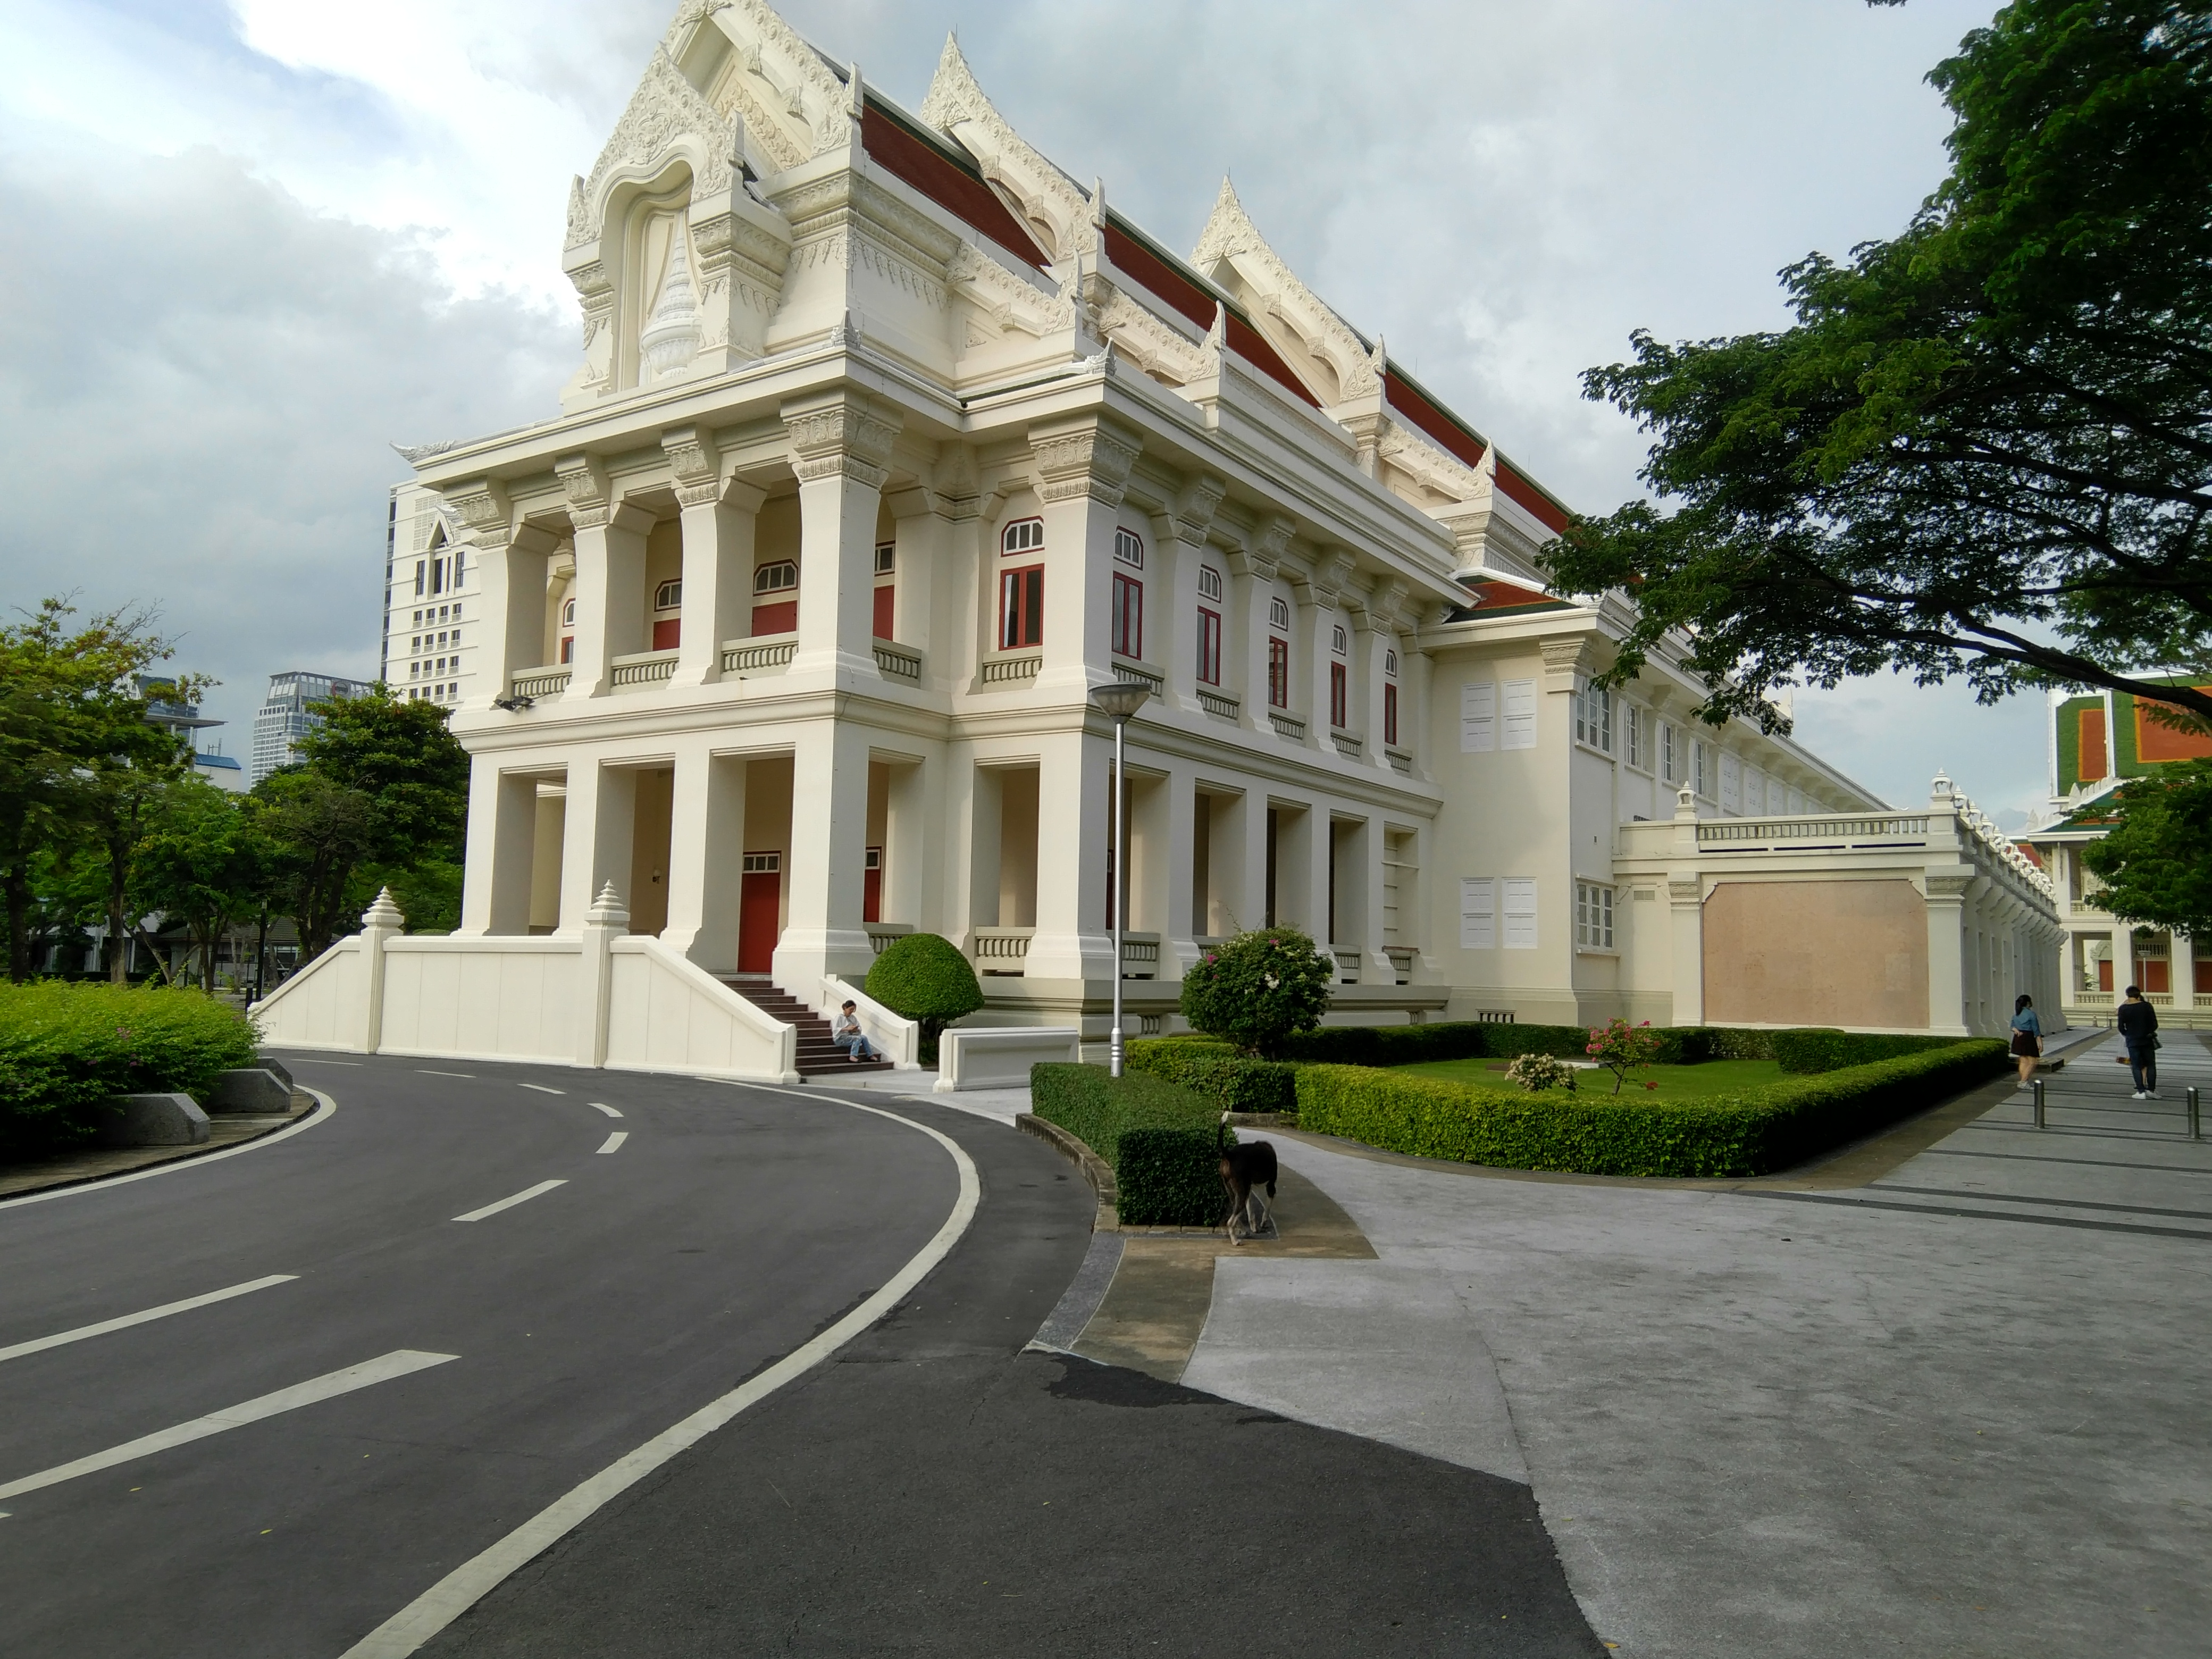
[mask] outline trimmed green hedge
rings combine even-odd
[[[1295,1066],[1243,1057],[1231,1044],[1215,1040],[1142,1039],[1126,1045],[1127,1068],[1166,1079],[1211,1101],[1218,1111],[1295,1113],[1297,1106]]]
[[[1292,1040],[1289,1057],[1298,1062],[1381,1066],[1466,1058],[1509,1059],[1532,1053],[1580,1059],[1590,1038],[1585,1026],[1483,1022],[1448,1022],[1419,1025],[1329,1029]],[[1721,1027],[1654,1028],[1661,1044],[1655,1061],[1667,1065],[1692,1065],[1723,1060],[1777,1060],[1787,1073],[1816,1073],[1956,1045],[1958,1039],[1944,1036],[1854,1034],[1828,1029],[1766,1030]]]
[[[94,1107],[111,1096],[128,1092],[179,1091],[204,1096],[219,1072],[254,1063],[256,1035],[241,1014],[195,990],[118,988],[102,983],[45,981],[18,986],[0,984],[0,1158],[33,1156],[87,1139],[95,1129]]]
[[[1768,1032],[1772,1055],[1785,1073],[1821,1073],[1957,1045],[1958,1038],[1938,1036],[1894,1034],[1856,1034],[1826,1029],[1805,1029]]]
[[[1365,1067],[1311,1064],[1298,1070],[1297,1096],[1300,1128],[1416,1155],[1508,1168],[1642,1176],[1745,1176],[1785,1169],[1937,1102],[2001,1072],[2008,1060],[2003,1042],[1979,1039],[1722,1097],[1645,1103],[1632,1098],[1495,1091]]]
[[[1219,1108],[1162,1078],[1135,1070],[1115,1080],[1101,1067],[1072,1063],[1040,1063],[1031,1069],[1032,1111],[1081,1139],[1114,1170],[1121,1221],[1130,1225],[1216,1225],[1227,1205],[1218,1172],[1219,1135],[1231,1134],[1219,1125]]]

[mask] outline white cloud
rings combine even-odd
[[[35,359],[74,349],[116,362],[78,378],[0,364],[0,448],[10,470],[74,463],[56,428],[131,434],[134,473],[111,493],[149,516],[112,522],[170,550],[100,567],[180,611],[233,586],[243,552],[199,526],[252,525],[243,545],[289,550],[258,570],[272,599],[194,610],[194,645],[242,682],[310,656],[339,668],[371,658],[388,439],[452,435],[550,413],[574,313],[557,256],[568,175],[588,169],[673,9],[672,0],[398,0],[373,9],[270,0],[19,0],[0,13],[0,141],[10,189],[36,202],[39,234],[84,253],[27,252],[19,221],[5,258],[44,280],[85,279],[78,316],[17,307],[1,326]],[[1805,254],[1893,232],[1941,175],[1945,114],[1922,76],[1990,11],[1989,0],[1932,0],[1871,10],[1857,0],[1716,0],[1662,8],[1636,0],[1396,0],[1354,11],[1318,0],[788,0],[793,27],[917,107],[949,25],[1009,118],[1078,178],[1103,175],[1115,200],[1173,246],[1190,245],[1227,170],[1261,227],[1322,295],[1571,501],[1600,510],[1632,495],[1644,443],[1621,417],[1580,399],[1579,371],[1622,356],[1632,327],[1690,337],[1773,325],[1783,317],[1773,272]],[[1883,794],[1917,800],[1933,768],[1886,738],[1897,722],[1957,730],[1955,774],[1987,800],[2019,798],[2041,765],[2041,742],[2022,744],[2020,707],[1991,714],[1892,687],[1799,694],[1801,730]],[[0,546],[18,603],[45,580],[20,526]],[[191,295],[181,295],[153,235],[197,245]],[[279,593],[325,595],[300,628],[270,632]],[[41,534],[83,545],[76,514],[37,514]],[[188,224],[154,180],[218,214]],[[88,155],[110,184],[77,189]],[[168,337],[152,348],[139,319],[160,319]],[[199,409],[181,434],[159,416]],[[306,259],[295,281],[268,268]]]

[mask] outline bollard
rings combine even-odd
[[[2044,1079],[2038,1078],[2032,1082],[2033,1116],[2033,1126],[2039,1129],[2046,1127],[2045,1112],[2045,1085]]]
[[[2199,1091],[2197,1086],[2189,1086],[2185,1091],[2188,1129],[2188,1137],[2192,1140],[2201,1139],[2200,1100]]]

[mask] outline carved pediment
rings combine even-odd
[[[1213,210],[1192,255],[1192,264],[1207,276],[1218,280],[1225,264],[1238,280],[1224,284],[1238,292],[1255,320],[1294,367],[1304,368],[1310,380],[1326,376],[1327,382],[1310,387],[1325,405],[1330,406],[1378,395],[1382,388],[1373,355],[1357,333],[1296,276],[1259,233],[1229,180],[1224,178]]]
[[[732,157],[736,138],[732,128],[677,69],[665,49],[657,47],[644,75],[589,176],[571,187],[567,245],[570,249],[593,240],[601,232],[597,216],[604,209],[609,175],[620,171],[644,171],[687,137],[693,143],[684,147],[693,168],[694,197],[713,196],[729,191],[735,173]]]
[[[692,69],[713,107],[727,120],[743,120],[746,137],[778,172],[787,169],[845,142],[848,130],[847,88],[817,52],[762,0],[687,0],[669,32],[665,47],[672,58]],[[699,40],[703,28],[714,30],[727,48],[719,54]]]
[[[921,112],[921,119],[957,140],[977,161],[980,169],[1056,263],[1097,249],[1097,234],[1090,198],[1062,173],[1018,136],[986,96],[950,34]]]

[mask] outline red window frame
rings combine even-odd
[[[1348,678],[1346,664],[1332,662],[1330,669],[1329,714],[1331,726],[1342,730],[1347,724],[1348,703]]]
[[[1268,641],[1267,696],[1270,707],[1287,709],[1289,706],[1290,659],[1288,641],[1272,635]]]
[[[1200,682],[1218,686],[1221,682],[1221,619],[1218,613],[1200,606],[1198,612],[1196,677]]]
[[[1002,651],[1041,647],[1042,641],[1042,592],[1044,567],[1041,564],[1002,570],[1000,592],[999,645]]]
[[[1398,690],[1396,685],[1386,683],[1383,690],[1383,712],[1384,741],[1387,745],[1395,746],[1398,742]]]
[[[1112,649],[1115,653],[1134,659],[1142,658],[1143,611],[1144,586],[1139,580],[1115,573],[1114,578],[1112,623]]]

